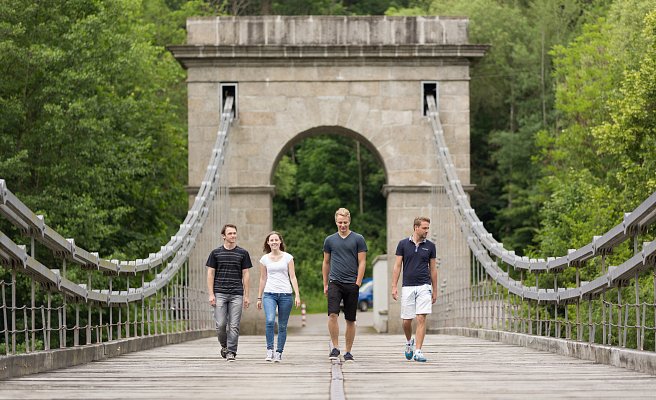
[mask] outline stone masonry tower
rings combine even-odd
[[[236,118],[230,130],[228,155],[225,164],[229,188],[230,220],[239,227],[239,245],[250,251],[254,264],[260,259],[264,237],[272,228],[272,200],[275,193],[272,178],[279,159],[295,143],[313,134],[334,133],[354,137],[379,157],[386,174],[386,185],[381,188],[387,199],[388,266],[391,272],[397,241],[411,234],[414,216],[426,215],[432,218],[432,238],[438,244],[438,253],[449,250],[450,257],[443,256],[439,276],[440,286],[450,291],[470,283],[456,281],[450,272],[457,268],[469,269],[469,253],[455,226],[442,184],[430,123],[425,116],[424,95],[435,93],[447,142],[463,185],[468,186],[470,177],[469,120],[469,72],[471,63],[484,55],[487,46],[468,44],[468,19],[436,17],[363,17],[295,16],[190,18],[187,22],[187,45],[169,47],[173,54],[187,70],[189,114],[189,187],[198,187],[203,177],[214,141],[225,95],[235,95]],[[242,333],[264,333],[264,318],[252,307],[243,314]],[[388,310],[388,332],[400,332],[399,304],[391,300]],[[191,258],[192,268],[203,274],[207,254],[196,254]],[[257,265],[251,272],[251,303],[255,301],[259,276]],[[352,229],[358,231],[358,220],[353,220]],[[317,252],[321,252],[322,243],[317,243]],[[207,227],[219,231],[219,225]]]

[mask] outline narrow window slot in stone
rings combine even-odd
[[[436,103],[439,107],[438,96],[438,83],[435,81],[422,81],[422,100],[421,104],[423,105],[423,116],[426,116],[428,112],[428,104],[426,100],[426,96],[431,96],[435,98]]]
[[[234,100],[233,103],[232,110],[234,114],[234,118],[237,119],[238,117],[238,111],[237,102],[238,98],[237,93],[238,95],[238,90],[237,83],[221,83],[220,86],[221,99],[220,108],[222,113],[227,98],[232,96]]]

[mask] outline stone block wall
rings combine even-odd
[[[278,160],[295,143],[310,135],[328,133],[352,136],[377,155],[386,172],[387,217],[388,253],[393,256],[397,241],[412,232],[412,221],[416,215],[428,215],[437,222],[431,226],[441,248],[466,249],[444,228],[437,204],[445,204],[445,194],[438,189],[442,183],[430,123],[423,115],[423,82],[438,82],[438,105],[447,141],[463,184],[469,184],[469,69],[471,61],[483,55],[487,47],[467,44],[467,20],[461,18],[419,17],[219,17],[215,18],[193,18],[188,21],[188,44],[169,48],[187,70],[189,91],[189,186],[200,185],[219,123],[222,82],[236,84],[238,115],[230,130],[228,154],[225,165],[230,193],[230,218],[239,228],[239,244],[249,250],[255,264],[259,259],[264,236],[273,228],[284,232],[284,227],[272,227],[273,176]],[[244,314],[243,332],[260,333],[264,331],[264,320],[252,309]],[[389,306],[389,332],[400,332],[398,303]],[[251,301],[255,300],[259,275],[257,266],[251,273]],[[352,229],[358,232],[358,220],[353,220]],[[395,257],[387,257],[391,266]]]

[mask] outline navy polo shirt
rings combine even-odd
[[[403,278],[402,286],[418,286],[426,284],[432,284],[430,266],[430,260],[436,258],[436,247],[434,243],[428,240],[424,240],[417,245],[412,241],[412,237],[400,240],[396,250],[396,256],[402,256]]]

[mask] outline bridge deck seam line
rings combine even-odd
[[[337,360],[331,360],[331,373],[330,396],[331,400],[345,400],[344,385],[344,380],[342,370],[342,365],[341,361]]]

